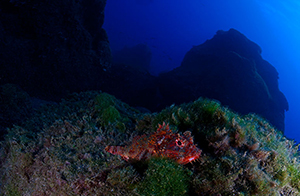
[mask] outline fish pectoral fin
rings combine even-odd
[[[127,161],[129,160],[129,157],[125,155],[120,155],[122,158],[123,159]]]

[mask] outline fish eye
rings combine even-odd
[[[176,139],[176,145],[179,147],[183,147],[184,145],[183,141],[179,139]]]

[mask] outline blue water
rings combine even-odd
[[[119,50],[126,46],[133,46],[141,43],[145,43],[151,48],[152,52],[151,72],[154,76],[161,72],[170,70],[179,66],[186,52],[194,45],[202,44],[204,41],[213,37],[217,30],[227,30],[234,28],[242,33],[249,39],[258,44],[262,49],[262,57],[273,65],[279,73],[279,88],[285,95],[289,103],[289,110],[286,114],[286,126],[285,135],[289,138],[300,142],[300,75],[300,1],[294,0],[191,0],[108,0],[105,10],[105,20],[104,27],[108,34],[112,50]]]

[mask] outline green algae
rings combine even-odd
[[[162,158],[152,158],[149,162],[148,168],[145,174],[145,177],[138,187],[138,193],[143,196],[154,196],[152,195],[161,196],[170,196],[168,195],[177,196],[182,196],[187,195],[188,191],[190,176],[186,169],[174,162],[174,161]]]
[[[116,104],[116,98],[111,95],[110,95],[106,93],[102,93],[98,95],[97,95],[95,99],[95,110],[96,110],[100,111],[109,107],[110,106],[115,106]]]
[[[103,124],[106,125],[108,125],[110,123],[114,123],[118,121],[121,117],[120,113],[119,112],[115,107],[111,106],[110,106],[105,109],[104,109],[102,114],[101,115],[101,119],[103,120]]]
[[[9,185],[7,188],[7,196],[22,196],[22,195],[18,189],[17,188],[17,187],[12,186],[14,185]]]

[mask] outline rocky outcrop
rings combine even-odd
[[[44,0],[40,1],[36,0],[31,1],[23,0],[0,0],[0,84],[12,83],[20,85],[23,89],[31,95],[46,99],[58,100],[69,92],[100,88],[103,81],[100,79],[105,76],[111,60],[111,54],[106,33],[102,27],[104,20],[104,8],[107,0],[86,0],[82,1],[72,0]]]
[[[159,113],[142,114],[121,101],[106,93],[99,93],[90,91],[71,95],[56,105],[46,107],[37,114],[33,115],[24,126],[13,127],[1,142],[0,155],[0,195],[51,195],[48,193],[59,193],[57,195],[71,195],[75,196],[90,195],[166,195],[177,196],[230,195],[234,193],[241,195],[286,195],[295,196],[300,194],[300,158],[298,152],[298,145],[294,145],[294,141],[286,139],[281,132],[276,130],[261,118],[253,114],[241,116],[222,106],[217,102],[201,98],[193,102],[169,107]],[[121,147],[117,156],[131,153],[144,152],[153,152],[148,154],[147,160],[131,160],[127,163],[119,157],[113,157],[105,149],[112,145],[130,145],[134,143],[134,148],[125,148],[131,150],[123,152]],[[169,160],[167,156],[172,156],[174,160],[182,158],[189,160],[197,158],[184,166]],[[201,152],[200,156],[194,157],[191,149],[186,146],[192,147],[193,143],[197,145],[197,152]],[[179,135],[169,135],[169,127]],[[169,122],[168,126],[162,126],[165,122]],[[139,158],[145,154],[141,153],[135,159]],[[153,134],[158,129],[160,134]],[[151,146],[155,146],[156,154]],[[184,136],[178,137],[181,132]]]
[[[213,38],[198,46],[194,46],[185,56],[181,66],[167,73],[159,75],[160,85],[160,91],[164,99],[164,105],[177,104],[194,100],[200,97],[206,97],[218,100],[224,105],[228,106],[241,114],[256,113],[267,119],[280,130],[284,130],[284,115],[286,110],[288,110],[288,103],[285,97],[278,87],[278,74],[275,68],[261,57],[261,48],[235,29],[231,29],[228,31],[218,31]]]

